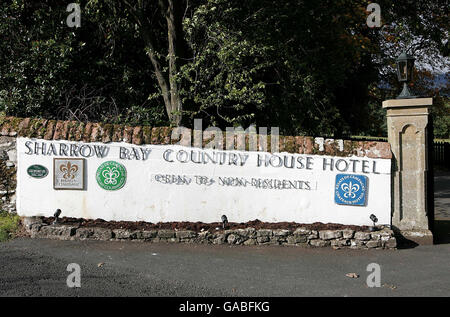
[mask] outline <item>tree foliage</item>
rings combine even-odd
[[[382,135],[386,133],[384,112],[381,108],[381,102],[398,94],[400,87],[395,77],[395,59],[402,49],[409,49],[417,58],[416,80],[410,85],[420,94],[435,97],[435,131],[438,136],[448,137],[450,124],[448,98],[448,69],[448,18],[446,1],[405,0],[401,1],[379,0],[383,26],[379,28],[370,28],[366,25],[368,0],[160,0],[156,1],[134,0],[97,0],[81,1],[81,28],[69,28],[66,24],[66,6],[55,0],[30,2],[23,0],[3,0],[0,5],[0,110],[10,115],[157,125],[175,124],[192,125],[193,118],[203,118],[207,124],[222,127],[233,125],[279,126],[284,134],[330,135],[339,136],[354,134]],[[441,84],[436,87],[435,73],[440,74]]]

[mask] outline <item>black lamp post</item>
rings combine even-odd
[[[378,218],[373,214],[371,214],[369,218],[370,218],[371,221],[372,219],[373,224],[374,225],[369,228],[372,232],[377,230],[376,227],[376,223],[378,222]]]
[[[411,81],[413,69],[415,58],[411,56],[405,52],[402,52],[398,57],[396,61],[397,63],[397,74],[399,82],[403,82],[403,89],[397,99],[416,98],[417,97],[412,95],[408,88],[407,83]]]
[[[223,224],[223,229],[225,229],[228,223],[228,219],[227,219],[226,215],[222,215],[221,219]]]

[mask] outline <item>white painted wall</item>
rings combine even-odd
[[[376,161],[378,174],[355,173],[368,176],[368,198],[366,206],[346,206],[334,204],[335,175],[341,172],[322,171],[322,160],[330,156],[304,155],[295,155],[303,157],[314,157],[313,170],[266,167],[256,167],[257,155],[264,152],[232,152],[250,155],[244,166],[230,166],[210,164],[180,163],[171,163],[163,160],[163,152],[168,149],[189,151],[198,149],[173,145],[155,145],[137,146],[126,143],[109,143],[110,150],[106,158],[91,157],[86,159],[87,182],[86,190],[53,190],[53,158],[58,156],[28,155],[27,141],[36,141],[57,144],[61,143],[82,145],[82,142],[50,141],[22,138],[17,139],[18,160],[17,181],[17,211],[20,216],[52,216],[57,207],[62,210],[62,216],[70,217],[111,220],[160,222],[179,221],[203,222],[207,223],[220,221],[221,215],[225,214],[230,222],[245,222],[257,219],[268,222],[284,222],[311,223],[316,222],[361,225],[372,225],[369,216],[373,213],[379,218],[379,224],[391,224],[391,183],[390,178],[391,160],[350,157],[345,159]],[[252,187],[223,187],[216,184],[209,186],[195,184],[195,178],[190,185],[172,185],[162,184],[154,180],[154,174],[175,174],[191,176],[198,175],[213,177],[226,176],[286,179],[310,181],[317,189],[312,191],[293,189],[259,189]],[[98,186],[95,177],[96,170],[102,162],[114,160],[123,164],[127,171],[127,181],[122,189],[115,191],[107,191]],[[119,146],[152,149],[147,161],[123,160],[119,158]],[[26,171],[29,165],[40,164],[48,168],[50,174],[42,179],[36,179],[29,176]],[[91,145],[106,145],[101,143],[87,143]],[[210,152],[215,150],[201,150]]]

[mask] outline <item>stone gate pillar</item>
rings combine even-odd
[[[429,208],[428,201],[431,197],[427,197],[427,186],[428,174],[430,169],[428,155],[428,146],[430,122],[429,117],[433,98],[415,98],[413,99],[401,99],[387,100],[383,102],[383,108],[387,109],[387,116],[388,138],[393,153],[392,184],[392,223],[394,229],[398,229],[405,238],[423,244],[428,244],[433,242],[431,230],[431,222],[434,218],[432,214],[434,208]]]

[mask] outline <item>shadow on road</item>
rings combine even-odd
[[[419,244],[413,241],[408,239],[399,233],[396,233],[395,238],[396,236],[397,242],[397,249],[401,250],[402,249],[411,249],[416,247],[420,245]]]

